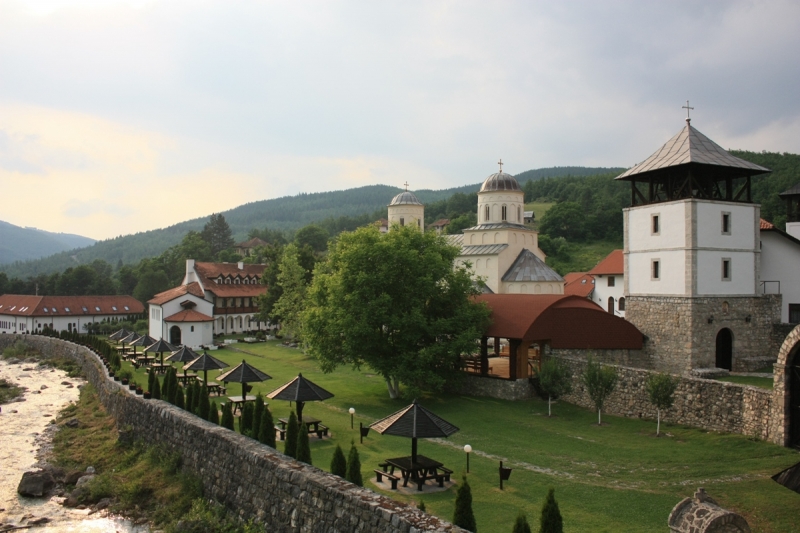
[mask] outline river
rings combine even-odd
[[[0,360],[0,377],[10,382],[27,388],[23,396],[24,400],[0,406],[0,480],[0,533],[11,526],[23,527],[27,531],[106,533],[146,533],[150,530],[145,526],[136,526],[129,521],[113,516],[89,515],[89,510],[68,509],[60,505],[61,498],[28,498],[19,496],[16,489],[24,471],[36,470],[50,445],[54,428],[51,423],[56,417],[59,411],[71,402],[77,401],[82,380],[67,377],[63,371],[42,367],[35,363],[8,364],[5,360]],[[40,526],[30,526],[31,522],[45,517],[48,522]],[[62,385],[68,381],[72,386]]]

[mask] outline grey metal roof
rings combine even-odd
[[[121,339],[125,338],[131,334],[131,332],[123,328],[112,334],[109,337],[110,340],[120,341]]]
[[[503,172],[499,172],[488,176],[483,183],[479,192],[506,191],[522,191],[522,190],[518,182],[514,176]]]
[[[412,404],[370,425],[377,433],[414,438],[436,438],[447,437],[460,429],[429,411],[420,405],[415,400]]]
[[[410,191],[404,191],[394,197],[388,206],[401,205],[405,205],[409,204],[416,205],[422,205],[418,198]]]
[[[487,245],[466,245],[462,247],[460,255],[464,256],[485,255],[496,254],[508,247],[508,244],[489,244]]]
[[[225,382],[246,383],[265,381],[272,378],[271,376],[248,364],[243,360],[242,362],[231,370],[221,375],[217,376],[216,380]]]
[[[298,374],[296,378],[267,394],[267,398],[298,402],[321,401],[335,396],[328,391],[320,387],[302,376],[302,374]]]
[[[185,362],[183,363],[194,361],[200,356],[190,348],[186,346],[182,346],[165,359],[166,361],[175,362]]]
[[[138,346],[147,347],[154,344],[158,341],[148,335],[143,335],[134,341],[129,343],[132,346]]]
[[[147,353],[149,352],[156,353],[172,352],[176,350],[172,345],[167,342],[162,338],[156,342],[147,347],[144,351]]]
[[[444,237],[450,245],[457,246],[462,246],[463,242],[464,235],[463,234],[445,235]]]
[[[524,230],[531,231],[527,227],[522,224],[518,224],[512,223],[506,221],[506,222],[480,224],[476,226],[464,229],[464,231],[479,231],[484,230],[507,229],[511,229]]]
[[[635,179],[637,175],[660,169],[692,163],[711,165],[744,170],[746,174],[758,174],[771,171],[769,169],[741,159],[732,155],[687,123],[684,128],[647,159],[621,174],[615,179]]]
[[[800,182],[789,189],[779,194],[780,197],[784,197],[791,196],[800,195]]]
[[[562,277],[528,249],[523,249],[509,269],[502,278],[502,281],[509,282],[522,282],[565,281]]]
[[[192,370],[197,371],[203,371],[216,370],[226,368],[230,365],[213,357],[204,351],[203,355],[200,356],[185,366],[184,371]]]
[[[523,213],[523,217],[525,218],[529,218],[533,217],[534,211],[530,210],[532,211],[524,211]]]

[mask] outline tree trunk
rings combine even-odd
[[[657,436],[659,436],[660,432],[660,409],[657,409]]]
[[[389,394],[390,398],[394,399],[398,398],[399,394],[399,381],[395,378],[387,378],[386,381]]]
[[[601,411],[602,410],[598,409],[598,425],[601,425]]]
[[[548,395],[548,417],[552,416],[551,415],[551,397],[552,396]]]

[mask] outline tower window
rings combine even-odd
[[[660,280],[660,259],[654,259],[651,263],[651,280],[656,281]]]
[[[485,207],[485,221],[489,221],[490,217],[490,208],[487,204]]]
[[[658,214],[653,214],[651,217],[651,234],[654,235],[660,235],[660,215]]]
[[[501,219],[504,221],[508,220],[507,219],[507,206],[503,205],[501,209]]]
[[[608,287],[614,287],[615,285],[615,276],[609,276],[608,279]]]
[[[522,222],[522,214],[521,207],[518,206],[517,213],[518,217],[517,218],[517,222]]]
[[[400,220],[400,225],[403,226],[404,226],[404,218],[401,217],[399,220]]]
[[[722,258],[722,281],[731,281],[731,258]]]
[[[731,212],[722,212],[721,226],[722,234],[725,235],[731,235]]]

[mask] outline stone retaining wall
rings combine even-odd
[[[96,388],[101,401],[120,427],[127,426],[149,443],[163,445],[182,455],[184,467],[202,478],[204,494],[213,498],[246,519],[252,518],[268,527],[272,532],[381,533],[464,532],[464,530],[409,506],[350,483],[341,478],[294,460],[254,440],[205,421],[164,401],[143,399],[109,378],[99,359],[88,349],[62,340],[41,336],[0,335],[0,351],[21,338],[44,354],[69,357],[80,364],[89,382]]]
[[[521,379],[514,381],[498,378],[468,375],[463,378],[461,385],[461,394],[472,396],[485,396],[499,399],[515,401],[530,398],[535,395],[535,391],[527,379]]]

